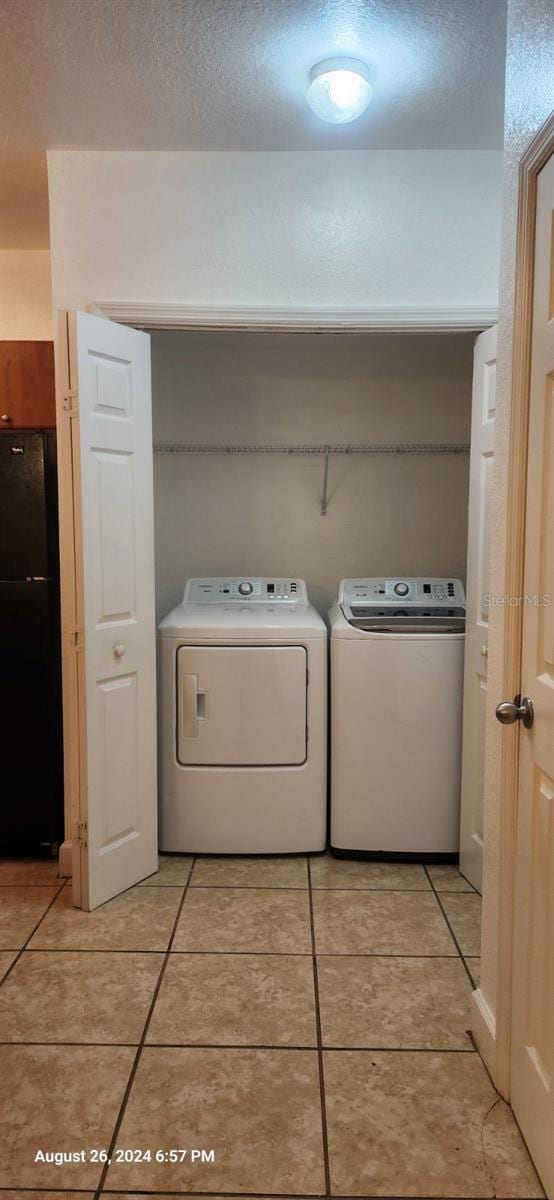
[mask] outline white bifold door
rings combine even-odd
[[[484,766],[485,728],[487,689],[489,556],[489,529],[494,447],[497,335],[497,326],[479,335],[475,343],[472,405],[467,577],[466,584],[467,601],[464,683],[462,776],[460,847],[460,870],[481,893],[483,864]]]
[[[64,697],[66,772],[72,815],[74,903],[91,910],[157,869],[156,707],[152,448],[150,342],[148,335],[85,313],[67,315],[68,359],[68,388],[61,400],[61,484],[66,495],[62,505],[62,615],[64,630]]]

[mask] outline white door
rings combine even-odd
[[[182,765],[238,766],[301,765],[306,758],[307,652],[303,646],[183,646],[178,649],[177,758]]]
[[[497,335],[497,326],[481,334],[475,342],[472,406],[468,532],[466,640],[465,648],[460,848],[460,870],[481,893],[482,887],[484,762],[488,640],[488,609],[486,598],[488,591],[489,530],[494,441]]]
[[[554,1197],[554,684],[554,155],[538,175],[530,393],[528,471],[526,510],[523,631],[521,694],[532,699],[535,714],[533,726],[527,730],[520,722],[517,846],[514,914],[512,1064],[511,1102],[548,1195]]]
[[[156,712],[150,340],[146,334],[85,313],[68,316],[69,366],[72,392],[66,406],[72,411],[73,511],[75,546],[75,640],[78,659],[79,778],[73,807],[76,819],[74,865],[74,901],[91,910],[154,871],[157,863]]]

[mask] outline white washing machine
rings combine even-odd
[[[296,578],[219,578],[191,579],[186,584],[183,601],[159,625],[160,848],[164,851],[225,854],[260,854],[319,851],[326,845],[327,627],[308,599],[305,582]]]
[[[338,601],[330,610],[331,638],[331,847],[335,853],[363,857],[407,858],[446,861],[456,859],[459,847],[459,828],[465,604],[464,588],[459,580],[436,578],[342,580]]]

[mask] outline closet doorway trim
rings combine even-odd
[[[371,308],[367,309],[318,307],[306,308],[263,306],[191,306],[177,303],[137,302],[122,300],[97,300],[89,306],[89,311],[122,324],[149,329],[282,332],[330,332],[431,333],[480,332],[498,321],[498,309],[492,306],[445,308]]]

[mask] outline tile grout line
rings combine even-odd
[[[205,1196],[217,1196],[223,1200],[283,1200],[326,1200],[321,1192],[314,1192],[300,1196],[295,1192],[212,1192],[167,1192],[149,1192],[145,1189],[136,1189],[131,1195],[146,1196],[175,1196],[184,1200],[200,1200]],[[89,1196],[93,1194],[90,1188],[41,1188],[41,1194],[60,1195],[71,1195],[76,1194]],[[9,1188],[0,1187],[0,1195],[5,1192],[36,1196],[36,1188]],[[111,1188],[103,1191],[102,1196],[131,1196],[121,1188]],[[330,1200],[356,1200],[354,1195],[336,1192]],[[380,1200],[399,1200],[398,1195],[381,1196]],[[415,1196],[410,1200],[433,1200],[432,1196]],[[492,1200],[490,1194],[486,1196],[474,1196],[473,1200]],[[464,1196],[450,1196],[450,1200],[469,1200]],[[358,1200],[373,1200],[364,1196]]]
[[[2,888],[22,888],[26,889],[35,888],[58,887],[63,887],[68,884],[71,877],[62,877],[58,875],[49,880],[45,880],[41,882],[30,881],[10,882],[0,881],[0,895]]]
[[[195,1049],[226,1051],[292,1051],[313,1052],[318,1048],[313,1044],[287,1044],[242,1043],[164,1042],[148,1042],[148,1048]],[[378,1045],[350,1045],[346,1046],[330,1044],[321,1046],[322,1051],[337,1053],[378,1053],[465,1054],[474,1053],[474,1047],[460,1048],[427,1046],[423,1047],[404,1046],[398,1047]],[[115,1042],[44,1040],[40,1041],[26,1040],[14,1040],[12,1041],[0,1041],[0,1047],[21,1046],[68,1047],[123,1048],[138,1049],[140,1042]]]
[[[111,1164],[111,1160],[124,1117],[129,1098],[135,1078],[153,1013],[156,1004],[170,956],[171,949],[185,901],[195,861],[195,855],[192,859],[189,872],[179,904],[158,978],[146,1018],[141,1036],[124,1093],[108,1149],[107,1161],[103,1166],[99,1181],[94,1193],[94,1200],[99,1200]]]
[[[462,952],[460,944],[455,934],[445,909],[440,898],[440,894],[433,884],[432,878],[429,874],[426,864],[423,865],[441,912],[446,923],[457,950],[460,959],[473,991],[474,989],[474,982]]]
[[[223,1200],[280,1200],[327,1200],[322,1193],[310,1193],[299,1197],[297,1193],[237,1192],[212,1191],[208,1192],[165,1191],[162,1195],[180,1197],[184,1200],[197,1200],[203,1197],[217,1197]],[[67,1195],[79,1194],[93,1196],[92,1189],[43,1187],[41,1193],[56,1195],[60,1194]],[[23,1196],[28,1195],[36,1195],[36,1189],[26,1188],[0,1187],[0,1192],[19,1193]],[[330,1200],[372,1200],[372,1198],[362,1197],[353,1193],[336,1193]],[[132,1194],[121,1189],[105,1189],[102,1196],[123,1196],[128,1197]],[[160,1197],[161,1193],[137,1189],[132,1196]],[[428,1196],[411,1196],[408,1200],[434,1200]],[[399,1200],[398,1195],[380,1197],[379,1200]],[[472,1200],[493,1200],[489,1192],[489,1196],[473,1197]],[[467,1200],[467,1197],[449,1197],[449,1200]]]
[[[312,956],[316,1027],[317,1049],[319,1078],[324,1171],[326,1196],[331,1196],[331,1185],[325,1088],[323,1056],[323,1049],[319,995],[318,972],[316,947],[310,855],[306,859],[308,879],[308,891]]]
[[[22,946],[17,950],[15,958],[0,981],[0,988],[4,985],[16,965],[26,949],[31,939],[32,939],[63,889],[65,885],[65,879],[57,888],[55,894],[35,925]],[[9,953],[14,951],[7,950],[2,952]]]
[[[107,947],[101,948],[67,947],[24,947],[26,954],[112,954],[116,955],[131,954],[166,954],[166,948],[162,947],[154,949],[135,948],[131,949],[119,948],[115,949]],[[171,955],[186,956],[263,956],[312,958],[311,951],[297,952],[288,950],[284,951],[240,950],[212,950],[170,950]],[[450,954],[406,954],[375,952],[360,953],[339,951],[335,952],[325,951],[317,957],[362,958],[395,958],[399,957],[413,959],[454,959],[459,956],[458,951]],[[17,947],[5,947],[0,949],[0,953],[20,953]]]
[[[305,892],[309,889],[305,886],[284,884],[225,884],[221,883],[207,884],[190,883],[191,890],[262,890],[285,891],[300,891]],[[418,888],[363,886],[344,886],[336,887],[317,884],[313,886],[313,891],[330,891],[367,892],[388,893],[392,892],[428,894],[433,888],[422,887]],[[63,884],[58,885],[58,877],[51,882],[37,883],[5,883],[0,881],[0,896],[2,888],[42,888],[56,886],[68,886],[71,877],[64,878]],[[129,887],[126,891],[132,890],[136,887],[145,888],[162,888],[167,889],[184,887],[184,883],[151,883],[144,881]],[[478,894],[475,889],[441,888],[441,894],[463,895]]]
[[[284,884],[240,884],[232,883],[196,884],[192,883],[191,890],[260,890],[265,891],[270,890],[279,892],[284,891],[298,891],[305,892],[309,889],[305,886]],[[330,892],[345,891],[358,893],[373,892],[388,894],[392,892],[428,894],[431,889],[427,887],[415,888],[356,886],[326,887],[322,885],[314,885],[312,889],[315,893],[321,891]],[[454,889],[454,894],[459,894]],[[145,883],[139,886],[147,886]],[[161,885],[148,885],[152,886],[163,886]]]

